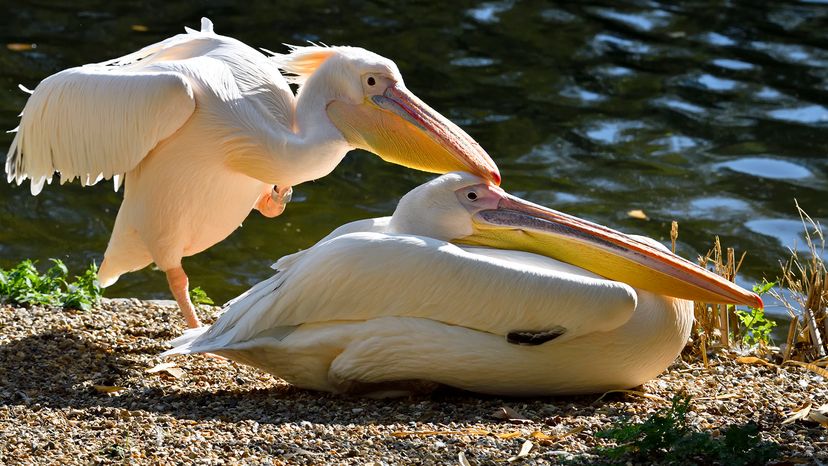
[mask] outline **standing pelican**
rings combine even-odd
[[[358,221],[342,226],[308,250],[284,257],[276,263],[277,273],[229,303],[213,326],[192,330],[172,342],[176,347],[164,354],[211,352],[263,369],[301,387],[334,392],[357,392],[390,395],[405,393],[413,381],[444,384],[473,391],[505,395],[540,395],[586,393],[636,386],[656,376],[672,362],[687,342],[693,318],[691,299],[762,306],[761,298],[671,253],[652,239],[631,236],[521,200],[474,175],[449,173],[404,195],[392,217]]]
[[[188,293],[188,279],[181,265],[182,257],[196,254],[225,238],[238,227],[253,207],[269,217],[281,214],[294,185],[325,176],[355,147],[371,151],[388,161],[421,170],[443,173],[458,169],[471,171],[498,184],[500,179],[496,165],[472,138],[408,91],[394,62],[359,47],[294,47],[289,54],[269,57],[234,39],[214,33],[211,21],[203,18],[201,31],[191,30],[117,59],[65,70],[43,80],[29,98],[5,164],[9,182],[31,179],[31,190],[36,196],[57,171],[62,183],[79,177],[83,186],[113,177],[116,191],[123,179],[125,186],[124,198],[98,275],[103,287],[115,283],[121,274],[143,268],[153,262],[165,272],[171,290],[190,328],[200,325]],[[295,98],[280,70],[289,73],[300,87]]]

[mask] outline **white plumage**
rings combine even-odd
[[[31,97],[22,118],[20,129],[11,146],[6,169],[9,181],[21,182],[30,177],[32,194],[38,195],[45,181],[51,182],[52,174],[56,171],[60,173],[62,183],[80,177],[83,185],[94,184],[102,178],[107,179],[130,171],[161,141],[176,132],[192,114],[195,104],[192,87],[180,74],[166,72],[154,72],[126,73],[115,70],[107,71],[101,67],[88,66],[67,70],[44,80],[38,87],[38,92]],[[108,137],[89,138],[85,135],[92,128]],[[90,93],[100,97],[95,100],[85,99]],[[21,157],[24,153],[32,156]]]
[[[377,395],[398,395],[406,392],[393,389],[395,382],[422,381],[444,384],[474,391],[507,395],[540,395],[595,392],[638,385],[657,375],[679,354],[688,337],[693,316],[691,301],[656,295],[540,255],[514,250],[459,246],[448,240],[463,237],[469,217],[455,194],[482,181],[475,177],[451,174],[414,190],[405,196],[392,217],[359,221],[340,227],[310,249],[278,260],[276,274],[227,304],[225,311],[211,327],[190,331],[172,343],[177,346],[165,354],[211,352],[260,368],[301,387],[334,392],[367,392]],[[540,345],[526,346],[507,342],[507,335],[515,331],[558,332],[562,335]],[[417,235],[398,229],[406,225],[419,231]],[[476,202],[483,202],[485,193],[477,189]]]
[[[288,55],[267,56],[233,38],[216,34],[210,21],[203,18],[201,31],[191,30],[111,61],[67,69],[43,80],[29,98],[6,160],[7,179],[18,184],[30,178],[32,194],[38,194],[57,171],[64,182],[79,178],[84,186],[113,177],[116,191],[124,182],[124,198],[98,275],[103,287],[114,283],[122,274],[154,263],[167,274],[168,283],[190,326],[199,325],[187,292],[188,280],[181,266],[182,257],[193,255],[224,239],[240,225],[253,207],[271,218],[282,213],[294,185],[325,176],[355,147],[367,149],[390,161],[415,168],[440,172],[466,168],[490,179],[500,180],[495,164],[469,136],[421,102],[406,89],[394,62],[366,50],[353,47],[293,47]],[[279,69],[295,74],[301,88],[295,97]]]
[[[114,60],[68,69],[44,79],[37,87],[26,105],[6,162],[8,180],[19,184],[28,178],[32,180],[32,194],[38,194],[45,182],[50,182],[54,172],[60,173],[62,183],[79,177],[84,186],[131,171],[162,141],[180,129],[193,115],[196,108],[196,86],[199,100],[213,98],[228,103],[255,102],[252,109],[238,109],[238,116],[253,117],[255,125],[280,126],[285,132],[292,129],[294,97],[275,62],[234,39],[214,34],[210,21],[204,18],[201,31],[192,30]],[[215,102],[199,102],[203,105],[215,104],[216,125],[221,126],[218,115],[228,110]],[[266,111],[256,114],[256,107],[265,107]]]

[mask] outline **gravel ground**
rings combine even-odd
[[[785,463],[828,463],[828,429],[809,422],[782,423],[788,413],[809,400],[817,406],[828,402],[828,385],[823,378],[803,368],[740,364],[727,357],[713,359],[709,371],[697,364],[678,361],[669,370],[643,387],[649,397],[632,394],[531,399],[511,399],[477,395],[446,389],[426,397],[381,401],[336,396],[295,389],[278,379],[225,360],[196,356],[176,356],[168,370],[146,372],[164,361],[156,356],[167,347],[165,342],[181,333],[181,320],[177,308],[169,302],[143,302],[135,300],[104,300],[93,312],[0,306],[0,464],[107,464],[114,463],[183,464],[460,464],[461,453],[470,464],[501,463],[516,455],[528,439],[533,447],[522,464],[553,464],[571,460],[586,462],[598,461],[596,447],[607,444],[593,435],[623,417],[639,420],[666,404],[664,400],[683,390],[695,397],[691,423],[714,434],[722,427],[754,421],[762,428],[762,438],[780,444]],[[509,406],[527,420],[521,422],[498,419],[495,412]],[[209,322],[216,308],[202,310]],[[425,431],[443,431],[439,434],[404,434]]]

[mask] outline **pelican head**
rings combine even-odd
[[[416,188],[402,198],[391,220],[391,229],[395,232],[427,236],[460,244],[526,251],[547,256],[589,270],[602,276],[662,295],[706,302],[744,304],[756,307],[764,306],[758,296],[687,260],[640,240],[612,229],[520,199],[479,177],[466,173],[449,173]]]
[[[327,47],[310,46],[293,48],[290,54],[277,57],[281,69],[296,76],[292,80],[300,84],[299,99],[307,92],[325,99],[324,106],[330,120],[351,146],[375,153],[386,161],[429,172],[442,173],[459,170],[473,173],[495,184],[500,184],[500,175],[497,166],[485,151],[464,131],[424,103],[406,88],[399,70],[393,61],[361,48],[353,47]]]

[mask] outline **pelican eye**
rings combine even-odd
[[[477,193],[473,191],[469,191],[466,195],[467,199],[471,201],[475,201],[478,197]]]
[[[376,83],[376,81],[374,77],[368,77],[367,82],[368,85],[370,86],[374,86]]]

